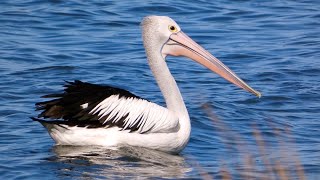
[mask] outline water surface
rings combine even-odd
[[[64,179],[151,178],[162,179],[195,178],[193,179],[231,177],[235,179],[266,176],[271,179],[284,172],[287,177],[314,179],[320,178],[320,127],[319,123],[320,111],[320,60],[320,4],[317,0],[292,1],[288,0],[256,1],[243,0],[239,1],[159,1],[88,1],[72,0],[67,2],[58,0],[45,1],[31,0],[24,1],[14,0],[1,3],[0,15],[0,176],[4,179]],[[134,149],[107,150],[96,147],[89,148],[54,146],[53,141],[41,125],[28,119],[38,113],[34,111],[34,103],[40,101],[40,96],[60,91],[65,80],[77,79],[93,83],[110,84],[130,90],[136,94],[159,104],[166,105],[147,65],[142,43],[139,24],[143,17],[152,14],[169,16],[177,21],[185,32],[221,60],[253,87],[262,92],[263,97],[259,99],[230,84],[201,66],[185,58],[168,58],[169,67],[177,81],[189,111],[192,123],[192,134],[189,144],[180,155],[174,156],[143,149]]]

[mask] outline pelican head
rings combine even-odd
[[[165,60],[168,55],[175,56],[184,56],[189,58],[201,64],[219,75],[230,82],[259,97],[261,97],[261,93],[257,91],[252,88],[241,79],[232,71],[225,65],[219,60],[203,48],[189,37],[182,31],[180,27],[174,20],[169,17],[163,16],[148,16],[143,19],[142,24],[142,31],[144,44],[149,61],[160,58],[149,58],[155,55],[158,56],[162,56],[161,60]]]

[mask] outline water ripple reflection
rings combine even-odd
[[[179,178],[206,179],[224,179],[273,178],[279,173],[286,174],[290,178],[318,179],[320,175],[320,126],[319,122],[320,96],[320,35],[320,3],[316,0],[226,1],[221,0],[211,1],[137,1],[113,1],[51,0],[47,1],[31,0],[11,0],[1,2],[0,15],[0,173],[2,179],[72,179],[134,178],[175,179]],[[34,103],[40,101],[40,96],[60,91],[65,80],[70,81],[77,79],[93,83],[108,84],[127,89],[140,96],[162,105],[164,101],[147,64],[141,38],[139,23],[144,16],[152,14],[167,15],[176,20],[187,34],[221,60],[254,88],[262,92],[263,97],[259,99],[233,86],[201,66],[183,58],[169,57],[167,61],[169,67],[177,81],[189,111],[193,127],[190,142],[184,151],[178,156],[165,155],[157,152],[131,149],[116,151],[95,148],[65,147],[54,146],[52,141],[41,125],[31,121],[29,116],[35,116]]]

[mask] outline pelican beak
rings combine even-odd
[[[181,31],[180,32],[172,34],[169,39],[163,47],[162,49],[162,53],[165,58],[167,55],[178,56],[184,56],[190,58],[195,61],[201,64],[214,72],[218,74],[230,82],[242,88],[247,91],[252,93],[258,97],[261,98],[261,93],[257,91],[252,88],[242,80],[232,71],[218,59],[212,55],[198,44]]]

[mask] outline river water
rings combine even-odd
[[[1,179],[120,179],[124,178],[137,179],[177,179],[181,178],[204,179],[234,179],[259,178],[320,179],[320,173],[320,77],[320,4],[318,0],[224,1],[168,1],[85,1],[75,0],[65,1],[14,0],[1,3],[0,12],[0,173]],[[169,57],[167,62],[181,90],[192,121],[192,132],[189,144],[179,155],[170,155],[155,151],[137,148],[126,148],[118,150],[109,150],[98,147],[83,147],[55,146],[44,127],[28,118],[37,115],[33,104],[41,100],[40,96],[61,91],[65,80],[71,81],[76,79],[93,83],[108,84],[127,89],[140,96],[164,106],[164,101],[149,69],[142,44],[139,23],[145,15],[166,15],[176,20],[187,34],[226,64],[254,88],[262,92],[262,98],[257,98],[227,82],[208,70],[185,58]]]

